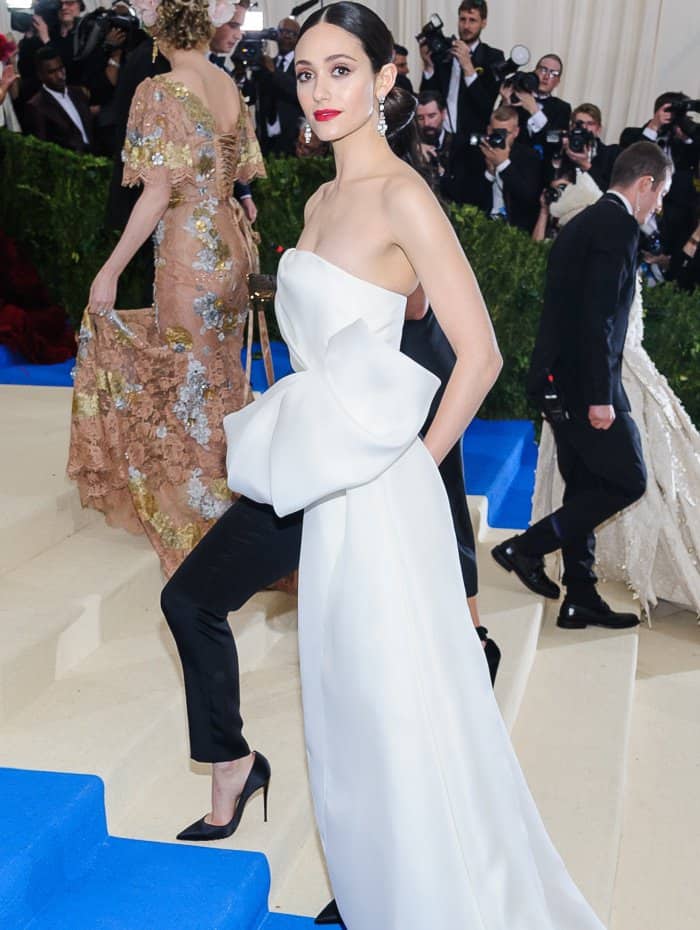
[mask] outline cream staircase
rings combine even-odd
[[[75,489],[64,479],[71,394],[66,388],[0,387],[0,427],[4,440],[0,469],[0,766],[98,774],[104,781],[109,831],[117,836],[166,841],[209,808],[207,767],[188,762],[184,705],[179,663],[158,606],[161,581],[157,560],[144,539],[108,528],[101,517],[81,510]],[[486,499],[470,499],[479,534],[482,620],[504,652],[496,694],[543,818],[576,880],[610,930],[689,930],[697,926],[695,864],[700,823],[698,804],[700,639],[692,617],[677,615],[659,619],[654,630],[617,634],[601,631],[562,632],[554,626],[555,615],[492,562],[487,550],[509,533],[488,528]],[[267,754],[273,765],[269,824],[263,824],[261,800],[253,801],[238,832],[220,846],[265,852],[272,870],[271,910],[313,915],[330,897],[313,823],[305,766],[297,664],[295,600],[285,595],[266,591],[230,619],[236,633],[241,662],[243,703],[248,740]],[[613,605],[629,605],[627,592],[610,587],[604,592]]]

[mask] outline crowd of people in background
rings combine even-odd
[[[553,238],[558,232],[557,201],[585,175],[603,193],[609,185],[613,164],[620,151],[641,138],[655,142],[674,160],[674,180],[662,213],[643,230],[642,271],[648,285],[671,280],[690,290],[700,282],[700,126],[687,115],[688,97],[680,91],[663,93],[654,101],[652,117],[641,127],[626,127],[615,145],[602,140],[604,122],[600,107],[590,101],[572,104],[556,95],[566,65],[559,54],[549,52],[539,58],[532,73],[505,69],[505,52],[483,41],[488,18],[487,0],[462,0],[457,10],[457,35],[451,49],[436,62],[425,39],[418,44],[420,72],[411,74],[409,48],[395,44],[398,85],[415,97],[422,159],[444,201],[475,206],[494,219],[522,229],[537,240]],[[83,0],[37,0],[30,28],[20,41],[14,58],[7,54],[0,82],[0,113],[5,106],[4,124],[73,150],[119,158],[133,82],[129,78],[129,59],[149,57],[153,45],[130,6],[122,0],[85,15]],[[243,21],[248,4],[243,2],[230,22],[218,27],[210,43],[210,60],[225,70],[240,87],[255,117],[256,129],[264,156],[297,157],[327,154],[327,148],[311,133],[305,132],[297,95],[293,55],[301,24],[287,16],[277,26],[277,55],[269,56],[263,43],[241,43]],[[248,217],[254,221],[256,208],[249,191]]]

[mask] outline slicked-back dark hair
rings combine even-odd
[[[374,11],[360,3],[342,0],[314,12],[304,23],[299,34],[299,40],[312,28],[319,23],[324,22],[338,27],[355,36],[361,43],[375,74],[392,61],[394,52],[394,42],[391,32],[383,21]]]
[[[650,176],[654,179],[653,188],[657,188],[673,170],[672,162],[659,146],[649,141],[640,141],[629,146],[617,158],[612,169],[611,187],[628,187],[641,177]]]

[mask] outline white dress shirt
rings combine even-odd
[[[47,91],[59,104],[79,130],[81,134],[83,142],[88,145],[89,141],[80,115],[66,89],[62,94],[49,88],[45,85],[42,85],[43,89]]]
[[[457,58],[453,58],[450,75],[450,80],[447,97],[447,106],[449,121],[450,131],[454,133],[457,129],[458,105],[458,101],[460,86],[460,78],[463,79],[465,86],[470,87],[478,77],[477,73],[467,76],[463,74],[462,68]],[[478,39],[468,47],[472,55],[480,44],[480,40]],[[430,79],[434,74],[434,69],[429,70],[424,70],[424,75],[426,79]]]

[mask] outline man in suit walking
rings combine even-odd
[[[458,27],[459,39],[455,40],[447,60],[435,63],[425,42],[419,46],[424,68],[420,91],[434,90],[442,93],[447,102],[448,121],[447,129],[461,141],[465,141],[471,133],[482,133],[487,126],[499,88],[491,68],[505,60],[501,50],[489,46],[480,39],[487,22],[488,10],[486,0],[462,0],[458,10]]]
[[[660,206],[671,182],[671,161],[656,145],[644,141],[631,146],[615,163],[609,192],[567,224],[556,239],[549,256],[543,310],[528,377],[528,392],[552,425],[557,451],[557,460],[565,487],[562,507],[492,550],[496,562],[516,575],[531,590],[546,597],[558,598],[559,588],[544,572],[543,555],[561,549],[564,566],[563,583],[567,590],[556,624],[564,628],[582,628],[593,625],[619,629],[639,624],[634,613],[615,613],[595,590],[595,527],[640,498],[645,491],[646,475],[639,436],[622,383],[621,366],[629,312],[635,290],[639,229]]]
[[[41,88],[28,102],[25,109],[25,127],[27,132],[45,141],[51,142],[79,153],[90,152],[92,147],[92,118],[86,97],[80,89],[67,86],[66,71],[62,59],[51,46],[47,45],[37,51],[35,57],[36,69]]]

